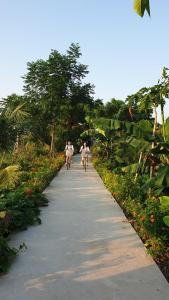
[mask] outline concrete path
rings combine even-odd
[[[63,167],[59,174],[45,191],[50,201],[49,207],[42,210],[42,225],[32,227],[28,230],[15,235],[13,243],[25,242],[28,248],[26,252],[20,254],[7,275],[0,277],[0,299],[5,300],[148,300],[169,300],[169,286],[162,274],[152,259],[148,256],[142,243],[131,226],[127,221],[119,207],[104,186],[99,176],[90,164],[86,174],[79,164],[79,156],[75,156],[72,168],[68,171]]]

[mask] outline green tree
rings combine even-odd
[[[29,104],[29,108],[34,118],[38,117],[38,124],[35,120],[36,128],[42,126],[43,130],[39,129],[39,131],[44,131],[46,138],[50,134],[50,149],[51,155],[54,151],[55,145],[55,141],[57,134],[57,128],[65,122],[65,125],[72,127],[76,121],[77,116],[80,115],[80,111],[84,110],[84,105],[91,103],[92,101],[90,94],[93,88],[91,85],[83,84],[82,80],[88,73],[87,66],[80,63],[79,59],[81,55],[79,44],[71,44],[65,55],[55,50],[52,50],[47,60],[38,60],[34,62],[28,63],[28,71],[24,78],[25,85],[24,86],[24,91],[26,92],[27,100]]]
[[[120,109],[125,105],[123,101],[119,100],[117,100],[114,98],[113,98],[105,104],[105,117],[109,118],[113,118],[118,114]]]

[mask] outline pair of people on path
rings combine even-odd
[[[68,161],[72,161],[73,154],[74,152],[74,148],[73,143],[72,145],[70,141],[69,140],[65,147],[66,157],[66,163],[67,165]],[[81,147],[80,146],[80,151],[79,151],[81,154],[81,164],[83,164],[85,157],[87,160],[87,165],[88,163],[88,155],[90,151],[89,147],[87,145],[85,141]]]

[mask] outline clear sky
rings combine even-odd
[[[101,98],[106,101],[113,97],[124,100],[126,96],[135,92],[143,86],[150,86],[156,83],[161,73],[163,66],[169,67],[169,40],[168,36],[169,24],[169,0],[150,0],[151,4],[151,19],[147,15],[142,19],[133,12],[133,0],[17,0],[0,0],[0,98],[8,95],[14,92],[21,94],[23,82],[21,78],[26,72],[26,63],[40,58],[46,59],[51,49],[55,49],[64,52],[72,42],[79,43],[83,54],[81,61],[89,66],[90,73],[87,80],[95,85],[95,98]],[[165,108],[169,116],[169,104]]]

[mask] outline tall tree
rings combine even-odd
[[[74,108],[74,115],[76,115],[77,104],[76,101],[78,97],[82,103],[89,100],[85,98],[89,96],[93,86],[83,84],[82,81],[88,72],[87,66],[80,63],[79,59],[81,55],[79,44],[71,44],[65,55],[55,50],[52,50],[47,60],[38,60],[34,62],[28,63],[28,71],[24,78],[25,86],[24,84],[24,89],[28,98],[29,106],[31,110],[36,112],[35,115],[38,115],[38,119],[45,124],[45,128],[50,130],[50,149],[51,155],[54,151],[57,127],[63,120],[63,118],[69,116],[69,125],[72,121],[72,126],[74,122],[71,112],[73,105],[76,104]]]

